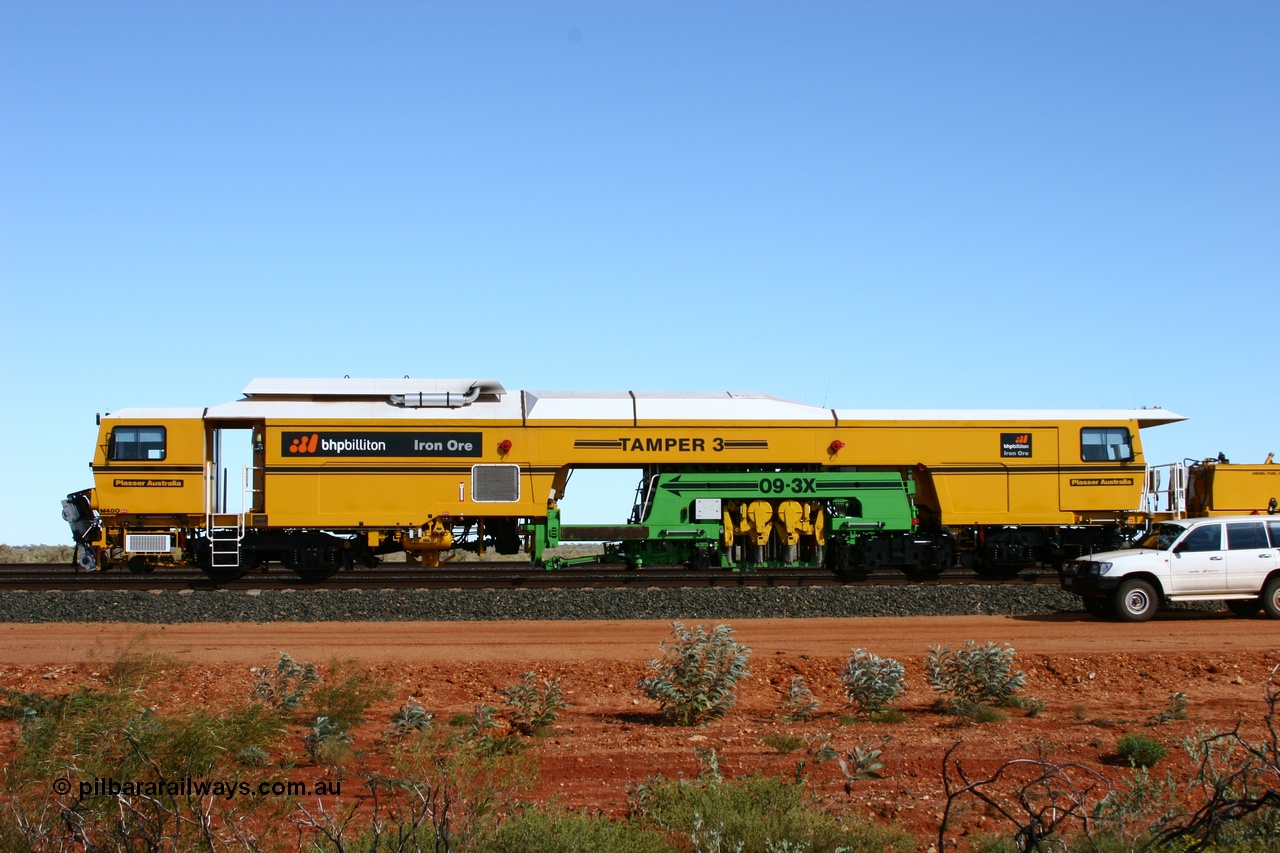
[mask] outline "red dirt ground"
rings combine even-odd
[[[715,749],[726,777],[761,770],[790,775],[804,751],[783,755],[760,740],[769,734],[832,734],[832,746],[844,750],[885,737],[883,779],[856,781],[848,794],[833,761],[811,773],[819,795],[841,812],[902,821],[928,839],[935,831],[943,803],[940,764],[943,752],[958,739],[966,766],[989,769],[1006,759],[1050,748],[1053,759],[1079,761],[1117,780],[1132,771],[1115,762],[1115,739],[1125,732],[1143,732],[1171,744],[1200,730],[1228,730],[1242,714],[1255,725],[1263,715],[1262,685],[1280,658],[1280,621],[1212,613],[1168,613],[1142,625],[1102,622],[1080,615],[1009,617],[877,618],[735,621],[735,638],[752,649],[750,678],[739,684],[737,706],[727,717],[700,729],[664,725],[656,708],[636,687],[671,627],[662,621],[604,622],[182,624],[141,628],[111,624],[0,624],[0,687],[56,692],[99,682],[106,663],[129,644],[181,661],[157,691],[163,705],[175,707],[247,695],[254,680],[249,668],[275,664],[281,651],[317,663],[353,659],[365,664],[393,688],[394,698],[378,704],[356,737],[357,747],[371,747],[392,712],[411,696],[442,720],[485,703],[502,706],[502,689],[530,670],[559,679],[570,705],[551,732],[528,750],[540,766],[535,798],[617,814],[625,810],[627,786],[654,774],[697,774],[696,747]],[[958,647],[968,640],[1012,644],[1027,678],[1024,695],[1048,701],[1046,709],[1034,718],[1010,709],[1006,721],[972,726],[934,711],[922,664],[930,644]],[[908,684],[901,723],[844,722],[837,673],[855,646],[901,660],[906,667]],[[783,723],[777,710],[791,678],[802,674],[822,703],[818,717],[804,724]],[[1188,718],[1154,727],[1147,720],[1167,706],[1175,690],[1188,693]],[[0,724],[0,756],[11,754],[16,739],[13,722]],[[958,833],[997,830],[993,819],[976,814]],[[1175,749],[1161,767],[1189,769],[1189,761]]]

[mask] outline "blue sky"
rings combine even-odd
[[[0,3],[0,266],[5,322],[0,429],[0,542],[66,542],[58,499],[88,485],[95,413],[131,406],[203,406],[231,400],[253,376],[493,376],[512,389],[758,390],[810,403],[862,408],[1078,408],[1162,405],[1192,419],[1146,434],[1151,462],[1225,453],[1236,461],[1259,461],[1280,446],[1275,385],[1280,219],[1280,6],[1272,2],[870,3],[64,3]]]

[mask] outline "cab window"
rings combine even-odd
[[[1269,547],[1266,531],[1262,522],[1227,523],[1228,550],[1263,549]]]
[[[1210,524],[1197,527],[1190,531],[1178,546],[1176,550],[1183,552],[1194,552],[1217,551],[1222,549],[1221,524]]]
[[[1268,521],[1267,525],[1270,535],[1270,539],[1272,547],[1280,548],[1280,521]]]
[[[109,446],[109,459],[113,461],[164,460],[166,453],[166,435],[164,427],[156,426],[117,427],[112,430]]]
[[[1083,461],[1132,461],[1134,457],[1130,432],[1127,428],[1084,428],[1081,432],[1081,457]]]

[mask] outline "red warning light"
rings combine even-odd
[[[844,442],[838,439],[832,441],[829,447],[829,453],[834,455],[846,446]]]
[[[505,455],[512,449],[512,442],[509,440],[504,440],[498,443],[497,448],[500,455]]]

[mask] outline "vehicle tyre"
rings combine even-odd
[[[1116,592],[1114,611],[1120,620],[1128,622],[1146,622],[1153,617],[1159,606],[1159,598],[1154,588],[1149,582],[1135,579],[1121,583]]]
[[[1093,617],[1101,619],[1113,619],[1116,615],[1114,604],[1112,600],[1108,597],[1101,597],[1085,596],[1083,600],[1084,609]]]
[[[1241,617],[1251,617],[1255,616],[1261,612],[1263,608],[1262,600],[1257,599],[1246,599],[1242,600],[1229,600],[1225,602],[1227,609],[1234,614]]]
[[[1261,602],[1262,606],[1270,617],[1280,619],[1280,575],[1273,576],[1264,586],[1261,597]]]

